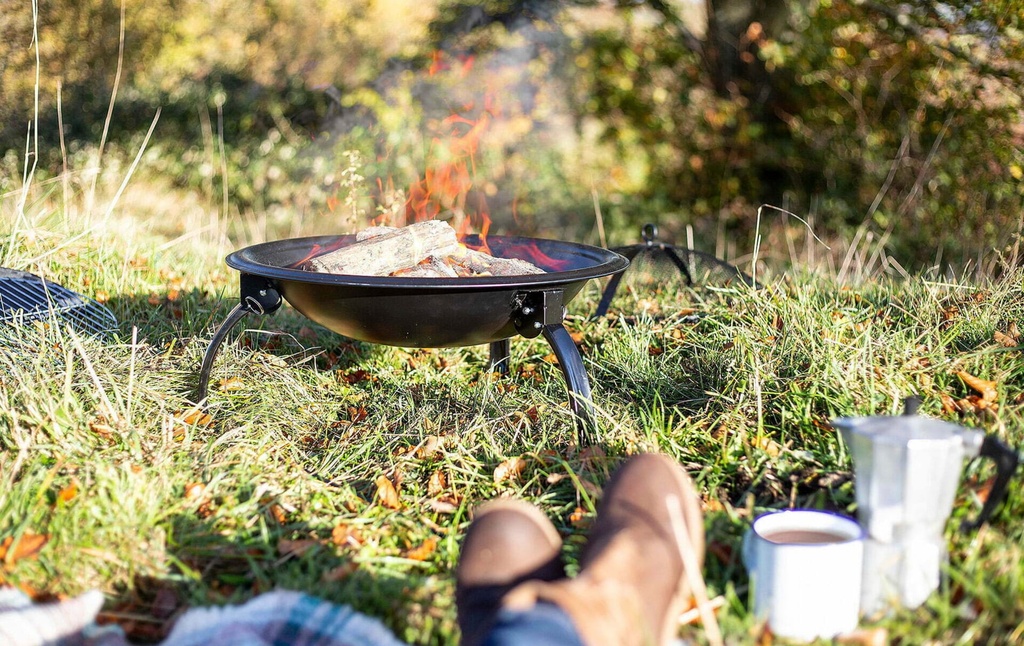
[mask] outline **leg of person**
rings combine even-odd
[[[556,605],[568,615],[583,643],[589,646],[615,646],[668,645],[677,634],[679,615],[690,593],[685,570],[683,550],[692,550],[698,563],[702,562],[704,549],[704,531],[699,499],[688,476],[675,461],[663,455],[647,454],[632,457],[619,468],[606,486],[590,536],[581,556],[581,573],[576,578],[553,581],[529,581],[510,591],[501,602],[505,611],[528,611],[545,603]]]
[[[463,645],[479,646],[500,620],[503,634],[508,635],[513,626],[534,625],[534,621],[551,622],[553,615],[542,610],[531,620],[501,612],[503,598],[508,591],[530,580],[553,581],[564,577],[564,566],[561,559],[562,540],[552,523],[539,509],[523,501],[503,499],[486,503],[477,509],[463,542],[456,575],[456,600]]]
[[[500,609],[480,646],[585,646],[571,617],[559,606],[545,602],[539,602],[524,610]]]

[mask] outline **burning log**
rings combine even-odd
[[[458,275],[485,275],[504,276],[546,273],[541,269],[526,260],[511,258],[498,258],[486,253],[466,248],[461,248],[458,252],[452,255],[450,261],[454,263],[458,272],[459,267],[465,268],[465,272]]]
[[[457,252],[460,248],[455,231],[444,221],[426,221],[382,232],[380,227],[375,227],[369,236],[355,243],[313,258],[310,262],[311,269],[318,272],[357,275],[386,276],[398,271],[416,266],[430,256],[443,257]]]
[[[481,276],[505,276],[546,273],[528,261],[512,258],[499,258],[483,252],[467,248],[458,242],[455,231],[446,222],[433,220],[416,223],[402,228],[372,227],[358,233],[354,244],[314,257],[308,265],[316,272],[358,275],[447,278]]]

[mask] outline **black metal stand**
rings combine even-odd
[[[570,409],[576,417],[578,437],[581,446],[595,444],[598,439],[596,420],[587,373],[580,354],[571,336],[562,324],[565,313],[561,289],[520,293],[517,297],[514,323],[517,331],[524,337],[533,338],[542,334],[551,346],[558,361],[568,389]],[[249,314],[267,315],[277,310],[284,302],[272,283],[267,279],[243,273],[240,279],[240,301],[230,312],[215,333],[205,353],[201,367],[196,401],[202,405],[207,398],[210,377],[215,358],[229,332]],[[510,338],[489,343],[491,371],[505,374],[509,372]]]
[[[489,346],[490,354],[490,371],[504,375],[508,375],[510,368],[510,339],[505,338],[497,341],[491,342]]]
[[[668,258],[671,264],[684,278],[687,286],[694,286],[696,282],[695,277],[694,262],[704,267],[714,267],[719,274],[726,278],[739,281],[752,287],[760,288],[754,280],[730,264],[706,253],[690,249],[681,249],[658,240],[658,227],[650,222],[641,228],[642,243],[612,249],[630,261],[630,266],[634,266],[634,262],[642,253],[651,258],[661,254]],[[628,270],[612,276],[605,288],[593,318],[603,317],[607,312],[619,285]]]
[[[587,373],[580,354],[571,336],[561,323],[544,326],[542,333],[553,349],[566,382],[569,395],[569,406],[576,419],[580,446],[594,445],[598,440],[596,420]]]
[[[553,349],[564,377],[569,394],[569,405],[576,418],[578,439],[581,446],[595,444],[598,440],[596,418],[587,373],[580,354],[574,342],[562,323],[566,312],[563,301],[564,294],[560,289],[520,293],[514,323],[517,330],[523,337],[532,338],[542,334]],[[492,366],[494,348],[492,343]]]
[[[207,397],[210,377],[214,360],[223,342],[230,331],[248,314],[266,315],[275,311],[283,304],[282,298],[270,281],[264,278],[243,273],[240,277],[240,301],[231,311],[215,333],[204,355],[197,391],[197,403],[203,404]]]

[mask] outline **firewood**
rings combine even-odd
[[[496,276],[505,276],[546,273],[544,270],[527,261],[514,258],[501,258],[492,256],[486,253],[467,248],[460,248],[457,252],[451,255],[451,262],[466,268],[469,275],[485,276],[489,275]]]
[[[313,258],[309,263],[312,270],[325,273],[357,275],[386,276],[394,272],[416,266],[429,256],[443,257],[457,253],[460,249],[455,232],[445,221],[424,221],[376,235]]]
[[[397,227],[383,226],[371,226],[356,233],[356,240],[359,242],[375,237],[396,231]]]
[[[455,278],[459,276],[455,269],[453,268],[442,259],[435,256],[431,256],[412,267],[404,268],[392,273],[391,276],[402,277]]]

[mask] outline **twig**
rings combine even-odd
[[[104,215],[104,221],[110,216],[114,208],[124,191],[129,181],[137,167],[146,148],[161,114],[161,108],[157,108],[155,115],[136,156],[115,195],[112,199]]]
[[[32,40],[35,56],[35,71],[33,120],[29,123],[26,138],[26,148],[21,193],[16,210],[17,220],[9,236],[8,255],[13,252],[18,225],[26,221],[25,209],[31,184],[38,162],[38,153],[39,149],[38,138],[40,77],[41,63],[39,48],[38,21],[38,0],[32,0],[32,6],[33,36]],[[28,162],[30,155],[32,159],[31,168]]]
[[[600,206],[599,197],[596,189],[592,187],[592,197],[594,206],[597,229],[598,229],[599,240],[602,247],[607,247],[607,243],[604,226],[602,212]]]
[[[665,500],[676,539],[677,547],[683,563],[685,577],[694,597],[696,605],[708,642],[714,646],[724,646],[723,636],[707,594],[707,590],[701,571],[700,561],[690,538],[689,530],[682,516],[681,508],[682,502],[676,495],[669,495]]]
[[[897,213],[898,216],[903,215],[909,207],[911,202],[916,196],[924,182],[925,175],[931,164],[937,154],[945,135],[949,128],[955,113],[950,113],[944,122],[942,128],[936,137],[928,154],[921,167],[909,194],[907,196]]]
[[[69,204],[69,177],[68,160],[65,139],[62,108],[62,82],[58,79],[57,86],[57,102],[58,130],[62,161],[62,172],[61,177],[62,183],[63,205],[66,210]]]
[[[117,63],[112,90],[96,157],[96,167],[92,179],[89,193],[88,204],[90,208],[94,201],[96,185],[100,171],[100,166],[110,125],[118,91],[122,71],[125,36],[125,0],[122,0],[120,12],[119,41]]]

